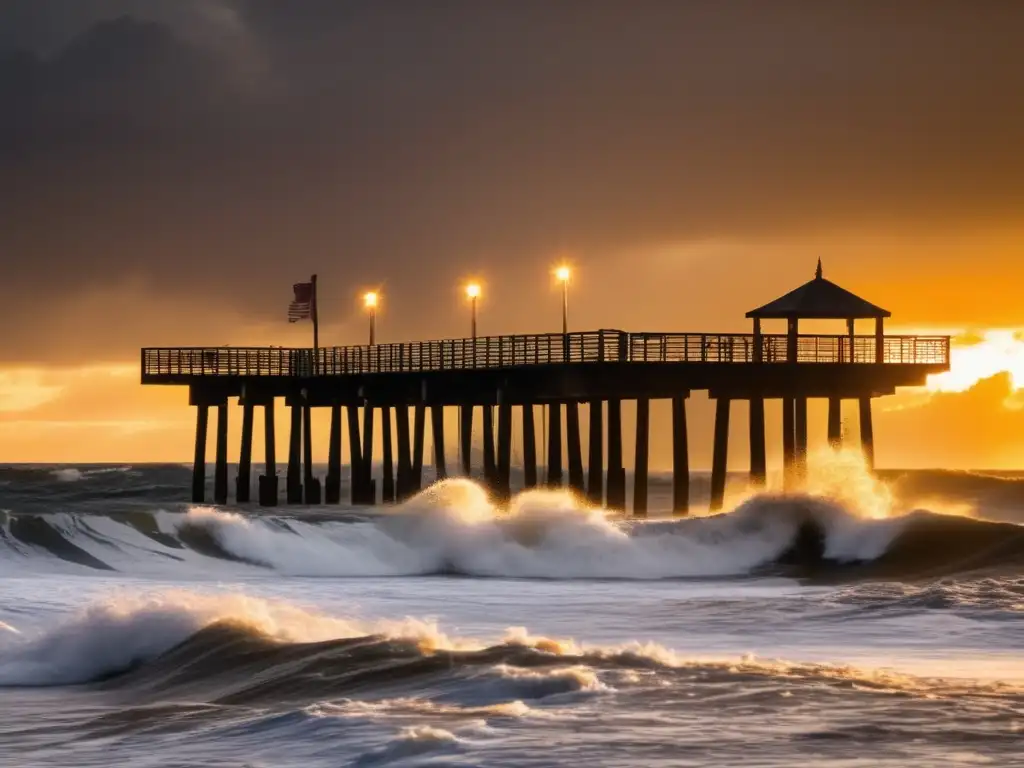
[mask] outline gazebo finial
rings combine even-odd
[[[823,272],[821,258],[819,257],[817,261],[817,265],[815,274],[815,278],[819,280],[823,279]]]

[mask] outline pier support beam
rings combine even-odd
[[[394,503],[396,499],[396,493],[392,441],[392,429],[391,406],[386,406],[381,408],[382,424],[382,472],[383,476],[382,483],[382,503]]]
[[[717,400],[714,436],[710,507],[711,511],[719,511],[723,508],[727,469],[729,428],[731,399],[722,397]]]
[[[342,417],[340,404],[333,404],[331,408],[331,417],[328,452],[328,466],[325,484],[325,503],[332,505],[340,504],[341,496],[342,429],[341,423]]]
[[[376,505],[376,485],[373,476],[372,465],[374,441],[374,407],[367,401],[363,408],[363,434],[361,456],[361,478],[362,498],[361,503],[365,505]]]
[[[797,477],[802,481],[806,479],[808,463],[808,431],[807,414],[808,402],[806,397],[795,397],[795,444]]]
[[[753,397],[750,401],[749,425],[750,463],[750,481],[752,486],[756,488],[765,488],[767,480],[766,455],[765,422],[764,402],[763,398]]]
[[[288,504],[302,504],[301,452],[302,432],[302,420],[301,405],[295,401],[290,407],[289,457],[288,461],[286,485],[286,499]]]
[[[397,494],[399,503],[412,495],[412,467],[409,418],[409,407],[403,403],[396,408],[396,432],[398,456],[397,461]]]
[[[685,398],[678,396],[672,399],[673,451],[673,514],[678,515],[687,515],[689,510],[689,470],[688,435]]]
[[[350,450],[350,496],[352,505],[362,505],[365,492],[362,483],[362,447],[360,435],[359,408],[355,405],[348,405],[346,409]]]
[[[471,477],[472,471],[472,454],[473,448],[472,444],[473,416],[474,409],[472,405],[462,405],[459,407],[460,417],[460,440],[461,466],[462,473],[466,478]]]
[[[241,503],[247,503],[251,501],[251,474],[253,435],[254,407],[250,402],[243,401],[243,419],[238,471],[236,482],[236,502]]]
[[[636,413],[636,432],[633,499],[633,515],[638,516],[646,516],[648,512],[648,481],[650,402],[648,398],[641,398],[637,400]]]
[[[626,502],[625,473],[623,455],[621,407],[621,400],[614,398],[608,401],[607,426],[608,454],[608,467],[605,496],[607,507],[612,510],[625,511]]]
[[[431,422],[433,441],[435,474],[438,481],[446,479],[447,475],[445,448],[444,421],[444,406],[439,404],[433,404],[431,408]]]
[[[497,474],[494,443],[495,438],[494,429],[493,411],[492,406],[484,404],[482,408],[482,419],[483,467],[484,484],[487,489],[491,491],[495,490],[497,486]]]
[[[548,462],[546,483],[549,488],[559,488],[563,485],[561,403],[554,402],[547,405],[547,441],[547,458]]]
[[[830,397],[828,401],[828,440],[830,447],[834,450],[840,449],[842,445],[841,403],[841,399],[837,397]]]
[[[420,492],[423,486],[423,472],[425,420],[425,404],[422,400],[415,405],[414,414],[414,424],[412,468],[412,488],[410,489],[413,494]]]
[[[784,397],[783,402],[783,471],[784,489],[788,491],[792,490],[796,483],[796,450],[795,437],[796,433],[795,426],[795,400],[791,397]]]
[[[875,466],[875,458],[873,432],[872,409],[871,397],[861,397],[859,401],[860,429],[862,449],[868,469],[873,471]]]
[[[566,403],[567,452],[568,456],[569,486],[574,492],[581,494],[585,493],[585,485],[582,461],[581,435],[578,404],[574,401]]]
[[[604,439],[603,418],[603,403],[599,400],[592,400],[589,404],[589,441],[588,464],[588,484],[587,495],[590,502],[597,506],[602,506],[604,499],[603,476],[603,443]]]
[[[214,487],[214,500],[216,504],[225,505],[228,500],[227,451],[227,443],[228,416],[227,403],[217,405],[217,424]]]
[[[206,464],[206,449],[208,430],[209,405],[196,405],[197,411],[196,433],[192,485],[192,503],[201,504],[205,502]]]
[[[529,490],[538,486],[538,480],[536,437],[534,407],[532,403],[527,402],[522,407],[523,445],[524,479],[524,487]]]
[[[311,414],[312,409],[307,402],[303,407],[303,430],[304,474],[304,496],[306,505],[318,505],[322,502],[320,481],[314,477],[313,470],[312,443]]]
[[[276,506],[278,502],[278,483],[276,463],[276,432],[274,399],[269,399],[264,406],[265,460],[265,472],[259,479],[259,505],[266,507]]]
[[[512,409],[503,392],[499,392],[498,421],[498,470],[497,487],[499,498],[508,499],[511,495],[511,463]]]

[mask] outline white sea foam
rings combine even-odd
[[[740,575],[775,561],[792,546],[802,523],[811,518],[824,531],[824,556],[841,562],[879,558],[906,524],[907,516],[895,513],[888,489],[865,471],[862,459],[839,452],[816,462],[803,492],[787,494],[776,491],[749,496],[729,513],[673,520],[637,521],[612,518],[565,491],[531,491],[518,494],[505,509],[493,505],[480,485],[461,479],[443,481],[398,507],[368,512],[358,523],[247,515],[210,507],[195,507],[186,512],[152,512],[160,532],[184,540],[185,548],[172,548],[123,522],[97,515],[79,520],[69,515],[47,515],[51,525],[78,547],[119,571],[163,576],[186,568],[190,575],[216,568],[229,572],[247,571],[258,565],[291,576],[359,577],[419,575],[452,572],[477,576],[562,579],[581,578],[651,579]],[[193,548],[187,534],[198,533],[236,561],[213,561],[204,547]]]
[[[81,481],[85,478],[85,474],[80,470],[76,468],[61,468],[52,470],[51,475],[60,482],[68,483]]]
[[[311,642],[379,634],[416,642],[425,650],[462,647],[459,642],[446,637],[433,623],[413,619],[369,622],[329,616],[281,601],[274,601],[238,594],[207,594],[176,590],[140,595],[124,595],[91,605],[71,619],[39,635],[9,640],[0,635],[0,685],[55,685],[85,682],[159,656],[207,626],[226,621],[281,642]]]
[[[463,691],[450,701],[443,697],[430,705],[446,711],[454,707],[464,714],[523,716],[530,708],[517,703],[573,694],[593,694],[612,690],[599,676],[598,668],[666,670],[696,666],[708,673],[847,681],[875,688],[938,696],[1010,690],[1007,686],[930,680],[886,670],[862,670],[852,666],[821,663],[798,663],[769,659],[683,655],[655,643],[636,641],[612,646],[590,645],[572,640],[535,636],[522,628],[509,628],[503,638],[458,638],[445,633],[433,622],[414,618],[373,620],[330,615],[284,601],[259,598],[238,593],[212,594],[178,591],[117,596],[89,606],[75,616],[42,632],[24,635],[0,634],[0,686],[47,686],[84,683],[159,657],[203,628],[224,622],[282,643],[316,642],[353,637],[380,636],[416,644],[424,655],[446,650],[472,651],[498,645],[518,646],[551,658],[553,664],[520,666],[507,662],[498,663],[474,677],[473,690]]]
[[[320,576],[410,575],[448,571],[485,576],[560,578],[620,578],[641,579],[742,574],[776,559],[789,547],[802,520],[813,516],[826,530],[826,556],[840,560],[872,559],[880,555],[902,527],[902,519],[874,520],[859,517],[828,499],[781,495],[752,497],[729,514],[699,519],[646,524],[618,521],[583,505],[574,496],[563,492],[535,491],[518,495],[506,511],[490,505],[482,489],[466,481],[451,479],[392,511],[379,514],[368,522],[312,524],[289,520],[287,530],[275,522],[210,508],[193,508],[187,515],[164,519],[163,528],[176,533],[187,526],[205,528],[227,553],[289,575]]]

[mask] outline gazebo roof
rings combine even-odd
[[[747,313],[747,318],[778,319],[858,319],[891,317],[891,313],[857,296],[823,277],[821,262],[819,258],[815,278],[781,297],[765,305]]]

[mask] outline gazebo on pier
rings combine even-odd
[[[772,362],[771,357],[779,353],[771,344],[765,344],[761,320],[778,319],[787,321],[785,360],[790,363],[811,362],[821,358],[820,342],[827,339],[831,359],[838,363],[885,363],[884,321],[891,313],[824,278],[822,264],[819,258],[814,278],[779,298],[747,313],[745,317],[753,319],[754,362]],[[802,470],[806,459],[807,443],[807,396],[798,395],[794,398],[784,398],[784,450],[786,468],[796,466]],[[799,320],[847,320],[847,337],[799,335]],[[870,467],[874,461],[873,432],[870,396],[859,397],[861,436],[863,449]],[[841,441],[841,398],[834,396],[829,398],[828,438],[831,445],[838,446]],[[855,322],[859,319],[875,319],[874,339],[855,336]]]

